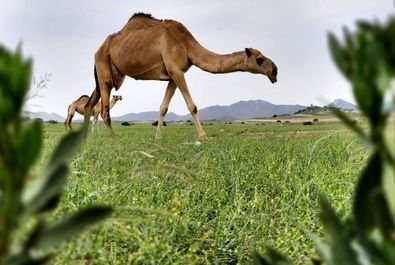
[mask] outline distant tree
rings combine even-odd
[[[156,121],[151,124],[154,126],[158,126],[158,121]],[[163,121],[163,126],[167,126],[167,125],[166,121]]]

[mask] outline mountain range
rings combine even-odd
[[[247,101],[242,101],[226,106],[215,105],[200,109],[199,114],[201,120],[237,120],[255,118],[260,118],[271,117],[275,115],[293,114],[308,107],[301,105],[276,105],[264,100],[249,100]],[[131,113],[116,117],[112,117],[112,121],[154,121],[158,119],[158,111],[148,111],[150,112]],[[36,112],[25,112],[25,117],[36,118],[40,118],[46,121],[50,120],[63,121],[66,119],[56,113]],[[166,121],[191,120],[191,114],[181,115],[171,112],[166,114],[165,119]],[[355,105],[340,99],[338,99],[327,106],[337,107],[344,109],[356,109]]]
[[[64,121],[65,119],[65,118],[56,113],[52,113],[42,112],[43,111],[38,112],[24,111],[23,114],[24,117],[28,117],[29,118],[34,119],[38,118],[43,120],[44,121],[54,120],[57,121]]]
[[[217,105],[199,109],[199,115],[201,120],[232,120],[265,117],[272,117],[273,115],[292,114],[299,110],[306,108],[306,106],[298,105],[276,105],[263,100],[250,100],[248,101],[241,101],[228,106],[221,106]],[[157,120],[159,115],[157,111],[150,111],[152,112],[131,113],[117,117],[111,119],[115,121],[134,121]],[[167,121],[187,120],[191,119],[191,114],[183,115],[179,115],[171,112],[166,114],[165,119]]]

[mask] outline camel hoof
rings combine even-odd
[[[207,140],[208,138],[206,134],[207,133],[203,133],[199,135],[198,138],[200,140]]]

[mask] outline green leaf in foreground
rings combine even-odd
[[[258,265],[292,265],[293,263],[284,255],[276,250],[272,248],[267,248],[266,258],[259,255],[255,255],[255,264]]]
[[[351,239],[349,235],[347,230],[332,208],[327,200],[322,196],[319,197],[320,209],[320,214],[322,222],[325,226],[329,241],[328,244],[331,250],[332,258],[328,264],[335,265],[361,265],[358,261],[356,252],[352,249],[351,244]]]
[[[331,33],[328,34],[328,39],[329,47],[331,51],[333,58],[339,69],[346,78],[350,78],[350,62],[348,61],[347,54],[344,50],[337,38]]]
[[[374,221],[372,210],[370,206],[370,196],[372,189],[380,186],[380,178],[376,176],[380,176],[382,171],[381,158],[379,153],[375,152],[372,156],[368,162],[368,164],[362,173],[358,183],[356,187],[354,203],[353,208],[353,214],[355,222],[356,231],[359,238],[362,244],[366,247],[368,246],[368,240],[367,236],[369,233],[370,228],[374,227],[373,219]]]
[[[51,257],[50,255],[45,256],[41,258],[34,258],[29,255],[25,254],[26,255],[17,255],[11,256],[2,262],[1,265],[37,265],[46,264]]]
[[[55,225],[50,228],[44,228],[36,238],[36,242],[32,245],[33,249],[45,251],[56,246],[65,241],[73,237],[88,227],[97,222],[109,216],[112,212],[112,208],[105,206],[96,206],[80,210],[80,211]]]
[[[392,218],[392,223],[394,223],[395,225],[395,168],[389,164],[387,162],[384,166],[383,171],[383,187],[384,195],[388,203],[389,211]]]
[[[53,168],[51,167],[56,167],[59,163],[68,162],[75,154],[78,150],[81,143],[83,139],[85,134],[83,130],[86,130],[84,129],[80,130],[71,132],[62,138],[60,143],[58,144],[51,157],[48,163],[46,170],[46,172],[51,170]]]
[[[66,184],[67,180],[68,168],[66,164],[61,164],[49,174],[46,179],[40,179],[33,183],[32,186],[26,189],[24,208],[24,214],[28,215],[46,210],[53,209],[56,205],[50,203],[59,198]]]
[[[337,108],[331,108],[331,111],[343,122],[351,129],[356,133],[363,139],[366,140],[368,139],[365,133],[362,129],[363,128],[359,127],[356,121],[352,119],[348,116],[342,111]]]
[[[25,174],[28,167],[34,163],[38,157],[41,149],[43,140],[42,141],[43,136],[43,132],[41,123],[37,121],[32,121],[34,122],[30,122],[25,126],[23,128],[17,137],[16,145],[18,156],[18,162],[20,165],[19,169],[23,175]]]

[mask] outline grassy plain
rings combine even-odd
[[[348,213],[356,179],[367,158],[367,152],[352,133],[339,123],[321,123],[312,125],[273,122],[262,125],[262,121],[249,121],[245,123],[206,123],[204,127],[209,137],[206,141],[196,142],[194,126],[182,124],[170,124],[164,128],[164,137],[161,141],[154,140],[155,127],[147,125],[122,126],[118,123],[113,123],[117,138],[110,138],[103,125],[99,133],[90,134],[73,162],[68,185],[55,216],[56,220],[82,206],[93,204],[109,204],[114,206],[115,211],[112,217],[61,248],[56,257],[56,264],[249,264],[254,251],[264,252],[265,246],[272,246],[290,255],[297,264],[308,264],[308,257],[314,254],[314,247],[305,230],[320,234],[322,229],[318,218],[317,195],[321,192],[326,194],[334,206],[343,217]],[[41,161],[45,161],[64,132],[61,124],[45,124],[45,148]]]

